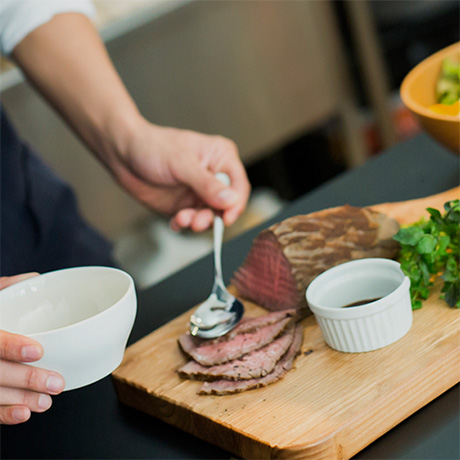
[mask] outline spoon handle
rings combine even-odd
[[[213,238],[214,248],[214,258],[215,280],[216,283],[223,284],[222,267],[221,260],[222,238],[223,240],[224,227],[222,218],[218,216],[215,216],[214,219]]]
[[[222,243],[224,231],[224,225],[223,221],[221,217],[216,214],[214,218],[213,231],[214,255],[215,281],[215,284],[219,285],[219,287],[224,288],[221,259]],[[221,182],[226,185],[230,185],[230,179],[228,175],[224,173],[217,173],[216,178]]]

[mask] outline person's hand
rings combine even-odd
[[[57,15],[30,33],[14,48],[12,56],[37,89],[64,118],[90,149],[104,164],[122,186],[138,200],[152,209],[172,217],[171,225],[174,229],[187,228],[197,231],[204,230],[210,226],[215,212],[223,211],[224,224],[231,225],[245,208],[249,196],[250,186],[235,144],[227,138],[202,134],[196,132],[158,126],[150,123],[141,116],[134,102],[120,79],[96,30],[88,18],[75,12]],[[218,172],[228,173],[231,180],[231,187],[226,187],[213,176]]]
[[[52,403],[51,396],[61,393],[65,385],[64,380],[60,374],[24,364],[39,360],[43,355],[43,348],[39,343],[30,338],[0,330],[0,424],[17,424],[27,421],[30,417],[32,412],[43,412],[50,408]],[[24,279],[37,275],[36,272],[9,277],[0,277],[0,290]]]
[[[205,230],[211,225],[214,211],[221,211],[225,225],[231,225],[244,210],[250,193],[250,187],[245,170],[240,160],[235,144],[228,139],[218,136],[212,136],[190,131],[156,126],[142,119],[134,129],[125,153],[109,166],[117,179],[123,187],[144,204],[157,211],[172,217],[171,225],[175,230],[188,227],[195,231]],[[230,178],[230,187],[224,185],[214,176],[218,172],[225,172]]]

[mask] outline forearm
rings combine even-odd
[[[125,144],[129,141],[130,133],[141,118],[135,105],[120,79],[95,28],[88,18],[78,13],[65,13],[58,15],[26,36],[14,49],[13,57],[33,84],[63,117],[93,152],[110,168],[117,155],[122,154]]]

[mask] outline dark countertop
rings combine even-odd
[[[21,425],[1,427],[1,458],[112,459],[120,458],[143,459],[229,459],[231,454],[204,442],[163,422],[120,404],[117,399],[109,376],[95,384],[54,397],[52,409],[43,414],[34,414],[29,422]],[[345,204],[361,206],[390,201],[400,201],[431,195],[459,185],[460,181],[459,157],[446,151],[425,135],[421,135],[370,160],[364,166],[345,173],[285,207],[282,212],[268,222],[226,243],[223,249],[224,272],[227,283],[233,272],[243,261],[251,245],[252,240],[263,227],[292,215],[303,214],[328,207]],[[458,384],[398,425],[358,454],[356,459],[460,459],[459,437],[460,427]],[[190,308],[206,297],[211,289],[213,268],[211,256],[207,256],[160,283],[138,294],[139,305],[137,318],[129,342],[133,343]]]

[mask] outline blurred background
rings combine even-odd
[[[298,1],[126,0],[94,0],[97,10],[96,23],[120,74],[144,116],[154,123],[227,136],[237,143],[254,189],[247,211],[237,223],[226,231],[227,239],[275,215],[283,205],[348,169],[358,167],[386,148],[419,133],[419,128],[400,101],[399,86],[410,69],[430,54],[459,40],[459,2],[455,0],[302,0]],[[169,228],[167,220],[146,210],[118,188],[104,169],[97,163],[52,110],[40,98],[11,63],[3,59],[1,63],[0,84],[2,103],[24,139],[34,146],[55,170],[75,188],[83,215],[115,244],[115,255],[120,265],[131,273],[140,287],[148,287],[212,250],[212,234],[173,233]]]

